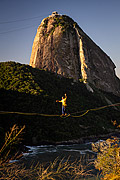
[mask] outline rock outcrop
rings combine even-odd
[[[119,78],[115,74],[115,65],[107,54],[91,40],[75,22],[69,17],[65,15],[60,15],[56,12],[53,12],[50,16],[42,20],[41,24],[38,28],[37,33],[34,40],[30,61],[30,65],[33,67],[48,70],[69,78],[72,78],[77,81],[81,78],[85,83],[88,82],[100,89],[120,96],[120,82]]]

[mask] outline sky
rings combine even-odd
[[[33,43],[35,35],[36,35],[37,29],[43,19],[49,16],[53,11],[57,11],[59,14],[64,15],[70,16],[95,43],[110,57],[116,66],[116,74],[120,79],[120,45],[119,47],[120,41],[120,0],[0,0],[0,62],[11,61],[11,60],[17,62],[24,64],[29,64],[32,48]]]

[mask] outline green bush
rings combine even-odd
[[[1,76],[0,83],[0,88],[9,89],[17,91],[22,92],[33,94],[39,94],[43,91],[42,90],[38,84],[39,83],[35,82],[35,78],[30,71],[29,66],[25,65],[21,65],[18,63],[10,62],[6,62],[8,63],[1,63],[0,66],[1,70],[0,75]]]

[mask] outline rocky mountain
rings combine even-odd
[[[42,20],[40,25],[37,30],[37,33],[34,40],[30,61],[30,66],[42,69],[46,69],[55,73],[59,74],[68,78],[73,78],[76,82],[80,79],[89,85],[92,84],[98,88],[105,91],[110,92],[116,95],[120,96],[120,82],[119,78],[115,75],[115,66],[109,56],[87,36],[74,20],[69,17],[65,15],[60,15],[56,12],[53,12],[50,16]]]

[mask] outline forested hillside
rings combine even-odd
[[[65,78],[50,72],[30,67],[29,65],[25,65],[13,62],[6,62],[4,63],[0,63],[0,129],[0,136],[3,137],[5,132],[14,124],[16,124],[20,126],[25,125],[24,142],[26,144],[34,144],[47,143],[77,139],[83,138],[84,137],[89,138],[91,135],[96,136],[109,133],[114,132],[119,129],[118,125],[120,124],[120,111],[119,106],[111,106],[104,108],[100,110],[96,108],[120,102],[120,98],[110,93],[103,92],[93,87],[94,93],[88,91],[85,84],[81,82],[75,82],[71,79]],[[67,117],[61,117],[61,103],[56,103],[56,99],[61,100],[61,97],[66,93],[67,95],[67,109],[69,116]],[[86,112],[90,109],[97,109],[92,111]],[[13,112],[22,112],[21,114]],[[5,113],[9,111],[13,113]],[[1,111],[5,111],[4,113]],[[31,114],[36,113],[38,114]]]

